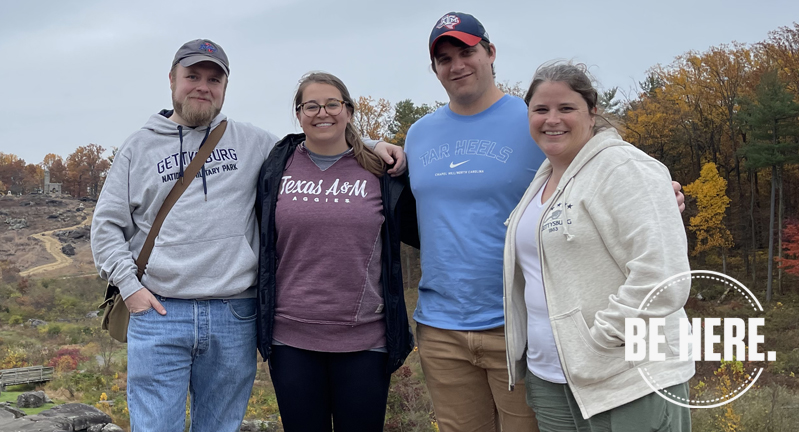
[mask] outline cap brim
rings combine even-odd
[[[184,67],[189,67],[195,64],[205,61],[209,61],[214,63],[220,66],[225,74],[229,76],[229,71],[227,67],[220,61],[216,58],[204,55],[193,55],[184,58],[179,61],[180,65]]]
[[[446,36],[453,37],[459,40],[469,46],[474,46],[478,44],[483,38],[467,33],[453,30],[443,33],[437,37],[430,46],[430,53],[432,57],[434,49],[439,39]]]

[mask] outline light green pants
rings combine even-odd
[[[577,403],[568,385],[552,383],[541,379],[528,370],[525,378],[527,403],[535,412],[541,432],[691,432],[690,409],[672,403],[653,393],[623,405],[595,415],[588,419],[583,418]],[[688,384],[684,383],[667,388],[670,393],[688,399]]]

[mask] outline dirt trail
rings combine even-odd
[[[34,238],[44,242],[47,252],[51,254],[56,260],[56,262],[43,265],[20,272],[19,275],[25,277],[58,269],[65,267],[72,263],[73,259],[65,255],[61,251],[61,242],[57,239],[52,237],[52,233],[58,231],[73,230],[90,224],[93,217],[89,216],[86,220],[75,226],[48,231],[31,235]]]

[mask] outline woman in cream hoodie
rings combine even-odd
[[[643,366],[656,386],[678,396],[688,398],[687,382],[694,374],[694,362],[679,360],[678,319],[686,317],[683,306],[690,292],[690,278],[667,287],[645,309],[638,306],[658,284],[675,275],[689,271],[686,236],[666,167],[625,141],[611,128],[596,130],[597,94],[583,66],[555,63],[540,67],[526,95],[531,135],[547,157],[509,220],[504,256],[504,274],[506,337],[510,385],[525,378],[528,403],[536,412],[541,431],[690,431],[690,411],[657,396],[638,371]],[[666,361],[625,361],[625,318],[666,318],[660,350]]]

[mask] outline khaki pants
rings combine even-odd
[[[432,400],[440,432],[538,432],[533,411],[526,405],[524,384],[520,382],[512,393],[508,389],[508,377],[504,333],[504,327],[480,331],[466,331],[444,330],[417,324],[417,337],[421,364]]]

